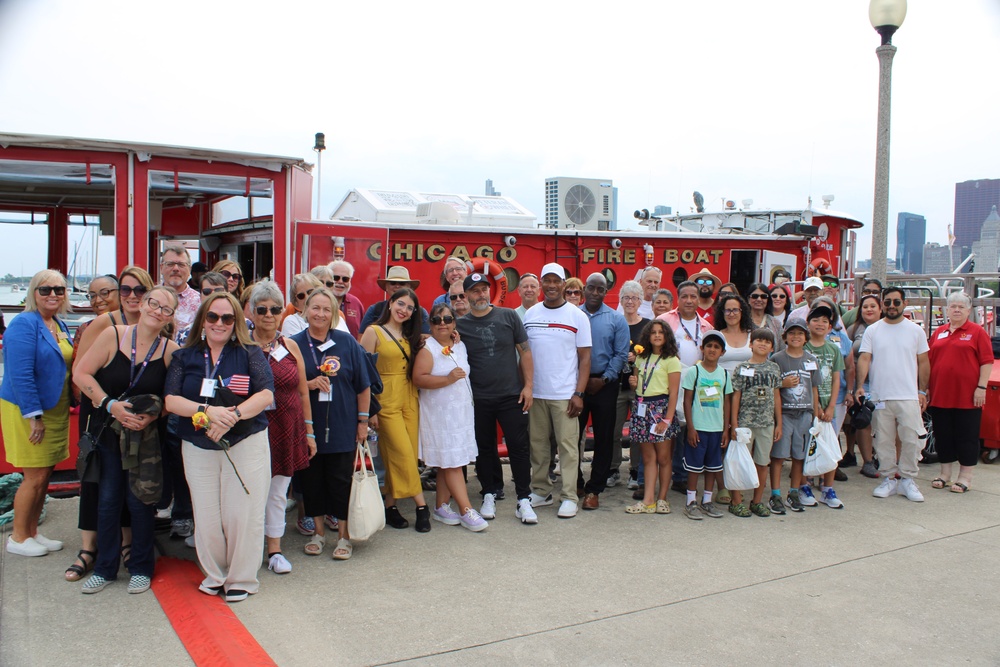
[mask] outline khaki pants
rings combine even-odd
[[[264,539],[265,508],[271,480],[270,467],[270,452],[267,431],[263,430],[244,439],[230,449],[229,454],[249,492],[245,492],[224,452],[198,448],[188,441],[181,442],[186,478],[191,492],[195,525],[195,542],[199,561],[206,574],[203,584],[209,587],[224,586],[225,590],[236,589],[256,593],[259,588],[257,573],[261,565]]]
[[[923,438],[926,434],[918,401],[912,400],[886,400],[884,408],[875,410],[873,416],[874,451],[879,460],[879,472],[882,477],[892,477],[898,472],[902,478],[915,478],[918,473],[918,461],[925,442]],[[898,433],[901,443],[898,465],[896,459],[895,440]]]
[[[532,492],[544,497],[551,493],[553,486],[549,479],[548,472],[551,459],[550,442],[550,434],[554,433],[559,456],[562,484],[560,499],[579,502],[576,494],[579,456],[578,444],[579,434],[579,420],[568,415],[569,400],[534,399],[529,416],[529,428],[531,448]]]

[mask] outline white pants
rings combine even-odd
[[[882,477],[892,477],[898,472],[902,478],[915,478],[919,470],[918,463],[926,434],[918,400],[885,400],[885,408],[875,410],[873,415],[874,451],[879,460],[879,471]],[[899,458],[897,464],[895,444],[897,434],[901,442]]]
[[[262,562],[264,533],[264,514],[270,480],[270,452],[267,431],[263,430],[244,439],[230,449],[231,465],[224,451],[200,449],[188,441],[181,442],[186,477],[191,494],[195,525],[195,543],[200,564],[206,575],[203,585],[210,587],[223,586],[225,590],[235,589],[255,593],[259,590],[257,572]],[[245,492],[233,468],[234,463],[249,492]]]
[[[270,538],[279,538],[284,535],[286,523],[287,490],[291,480],[291,476],[284,476],[276,475],[271,478],[270,486],[265,513],[265,537]]]

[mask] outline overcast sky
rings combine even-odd
[[[664,204],[686,212],[697,189],[713,209],[725,198],[754,200],[754,207],[805,207],[809,196],[836,195],[832,207],[863,219],[858,258],[869,257],[873,192],[879,37],[868,23],[868,1],[806,2],[799,0],[680,2],[222,2],[75,2],[67,0],[0,0],[0,130],[195,146],[301,157],[314,162],[313,134],[322,130],[327,142],[321,183],[324,218],[352,186],[480,194],[487,178],[542,219],[544,178],[557,175],[612,179],[619,190],[619,223],[632,224],[631,210]],[[906,20],[895,37],[889,251],[894,254],[896,214],[903,210],[927,216],[929,241],[944,242],[953,218],[955,182],[1000,177],[996,71],[1000,5],[996,0],[911,1]],[[40,268],[45,260],[42,231],[6,226],[0,250],[0,276],[11,267]]]

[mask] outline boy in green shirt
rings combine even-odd
[[[835,414],[836,404],[834,398],[838,396],[841,374],[845,367],[842,353],[838,347],[826,339],[834,320],[834,314],[827,305],[821,303],[810,310],[807,319],[809,330],[809,339],[804,348],[817,358],[822,380],[818,388],[821,413],[819,417],[822,421],[833,422]],[[823,475],[821,501],[834,509],[842,509],[844,506],[835,493],[833,486],[836,468]],[[800,488],[800,497],[803,506],[815,506],[817,501],[807,480]]]

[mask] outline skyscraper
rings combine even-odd
[[[900,212],[897,218],[897,231],[896,264],[897,269],[909,273],[921,273],[923,264],[923,251],[926,238],[926,221],[924,216],[912,213]]]
[[[992,206],[1000,204],[1000,179],[982,179],[957,183],[955,187],[955,200],[954,227],[956,239],[955,245],[959,247],[966,247],[971,248],[974,242],[979,241],[983,223],[990,213]]]

